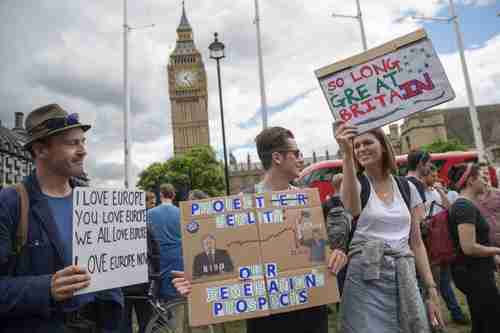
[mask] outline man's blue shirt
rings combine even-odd
[[[153,235],[158,242],[160,247],[160,270],[162,274],[162,285],[160,291],[160,296],[165,298],[174,297],[177,293],[171,282],[171,276],[170,271],[174,270],[183,271],[181,234],[180,225],[180,209],[171,204],[162,204],[148,211],[148,220],[152,227]]]
[[[69,266],[73,264],[72,259],[73,221],[73,193],[65,197],[53,197],[43,194],[47,200],[49,206],[62,242],[64,250],[63,258],[65,267]],[[69,312],[79,309],[83,305],[93,302],[96,297],[96,293],[88,293],[81,295],[75,296],[69,300],[64,302],[64,311]],[[84,263],[77,263],[81,265]],[[118,302],[120,300],[114,299]]]

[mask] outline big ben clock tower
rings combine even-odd
[[[194,145],[200,144],[209,145],[208,107],[207,106],[207,82],[205,70],[201,55],[195,46],[193,38],[193,33],[185,12],[184,3],[183,4],[181,21],[177,29],[177,39],[176,46],[170,57],[168,67],[168,79],[169,93],[171,104],[171,115],[173,132],[174,154],[178,155],[185,152]]]

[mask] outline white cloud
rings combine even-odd
[[[37,2],[20,0],[0,3],[0,54],[2,58],[0,84],[0,98],[9,103],[0,113],[4,124],[11,122],[12,112],[20,110],[26,112],[37,106],[55,101],[69,109],[80,112],[83,118],[94,125],[89,137],[90,167],[95,183],[122,185],[120,166],[123,162],[122,66],[122,2],[69,2],[55,6],[48,0]],[[355,20],[332,18],[331,13],[356,14],[355,1],[326,1],[274,0],[260,1],[267,99],[270,108],[283,104],[311,89],[319,87],[313,70],[361,51],[359,25]],[[211,1],[191,0],[186,3],[188,18],[194,30],[195,42],[203,56],[208,77],[211,142],[216,150],[222,151],[219,103],[215,62],[208,58],[208,45],[213,39],[213,32],[217,31],[226,46],[226,56],[221,65],[227,141],[230,147],[241,147],[233,151],[240,162],[245,162],[248,152],[256,162],[256,152],[250,148],[261,126],[242,130],[238,125],[254,116],[260,104],[253,0],[229,0]],[[166,67],[169,55],[175,45],[176,31],[181,12],[180,1],[147,0],[139,2],[129,1],[129,23],[136,28],[154,23],[156,27],[133,30],[130,36],[130,78],[132,94],[132,127],[134,174],[152,162],[172,157],[172,141]],[[331,128],[332,117],[320,89],[316,89],[288,106],[285,110],[269,117],[269,123],[290,128],[296,134],[298,142],[308,156],[314,150],[321,155],[327,149],[332,155],[336,150]],[[365,0],[361,2],[369,46],[374,46],[417,29],[419,23],[409,20],[398,23],[398,19],[409,14],[436,15],[448,6],[447,1],[395,0],[373,1]],[[500,70],[497,59],[500,52],[500,34],[466,53],[477,105],[500,101]],[[463,105],[467,103],[458,54],[440,55],[458,98],[449,105]],[[468,5],[491,5],[494,1],[480,0],[461,0]],[[113,173],[103,169],[112,164]],[[22,21],[22,16],[33,19]],[[59,16],[59,22],[50,19]],[[3,9],[9,8],[9,16]]]

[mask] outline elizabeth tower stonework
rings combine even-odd
[[[168,79],[169,93],[171,105],[171,114],[173,134],[174,152],[175,155],[181,154],[185,152],[194,145],[200,144],[209,145],[209,132],[207,98],[207,79],[204,64],[200,52],[196,49],[193,38],[193,32],[186,15],[184,6],[183,4],[181,21],[177,29],[177,37],[176,46],[174,50],[170,55],[168,67]]]

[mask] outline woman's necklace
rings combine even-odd
[[[379,198],[384,202],[390,202],[392,201],[393,193],[394,193],[392,179],[389,178],[389,182],[385,181],[381,182],[377,184],[372,179],[372,183],[374,187],[376,193]]]

